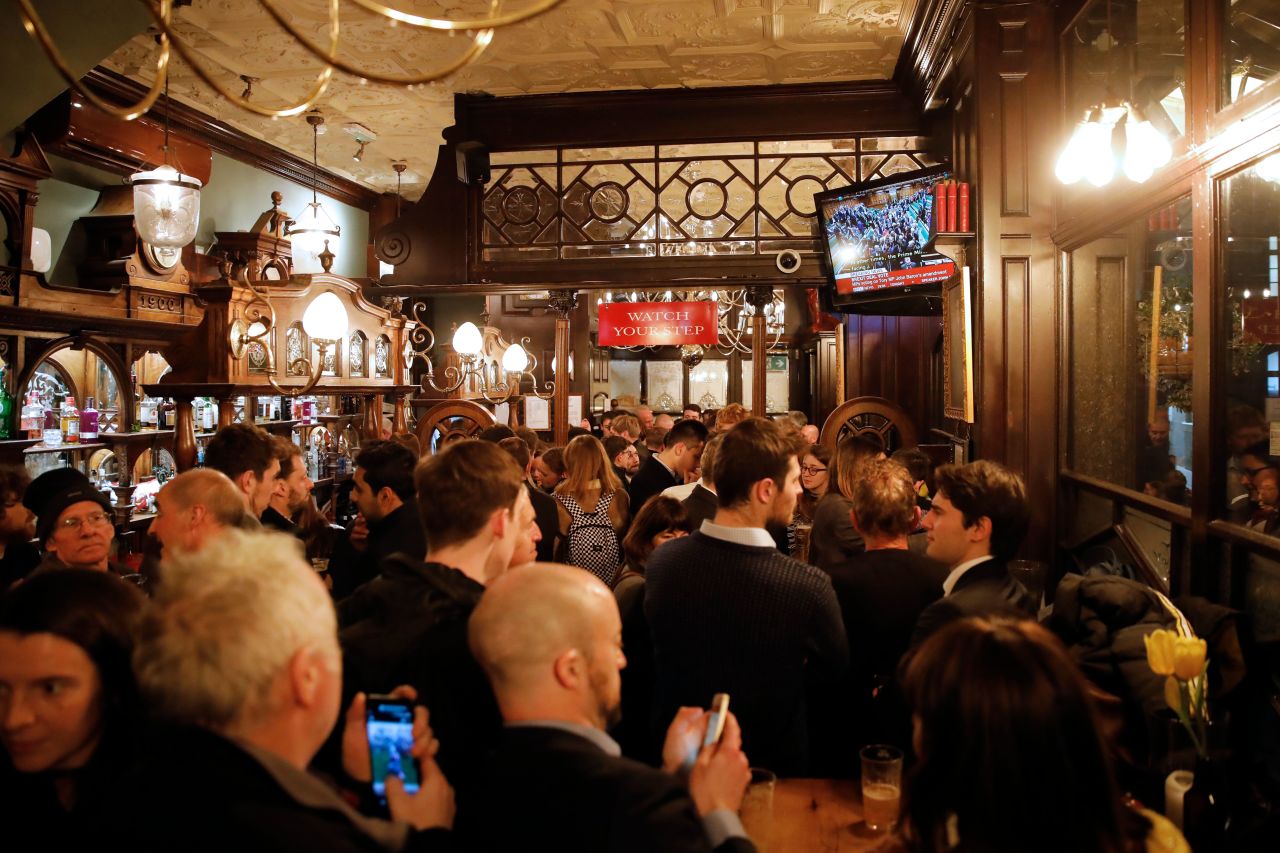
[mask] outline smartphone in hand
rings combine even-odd
[[[728,712],[729,698],[728,693],[716,693],[712,700],[707,727],[702,746],[705,748],[719,743],[723,733]]]
[[[369,695],[366,706],[366,729],[370,753],[373,791],[381,799],[386,799],[385,778],[393,774],[401,779],[408,794],[418,791],[420,780],[417,763],[412,755],[414,707],[410,701],[384,695]]]

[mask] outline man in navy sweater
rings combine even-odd
[[[646,567],[645,613],[651,630],[657,676],[654,720],[669,720],[680,706],[707,706],[715,692],[727,692],[743,731],[743,745],[755,764],[783,775],[804,775],[808,769],[805,687],[807,676],[834,681],[848,668],[848,649],[840,609],[829,577],[818,569],[780,554],[765,525],[790,521],[800,489],[798,457],[805,445],[771,421],[753,417],[728,431],[718,450],[714,471],[719,510],[697,532],[657,548]]]

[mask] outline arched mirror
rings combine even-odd
[[[135,360],[131,368],[135,398],[133,402],[135,426],[140,429],[161,429],[172,428],[176,419],[176,411],[169,399],[148,396],[142,387],[158,382],[171,369],[166,359],[157,351],[148,351]]]
[[[105,345],[94,344],[75,347],[68,343],[44,354],[19,390],[14,405],[20,408],[19,437],[41,438],[45,409],[59,411],[64,404],[74,404],[79,413],[91,408],[98,412],[96,433],[118,432],[125,384],[117,374]],[[89,431],[89,424],[84,422],[85,432]]]

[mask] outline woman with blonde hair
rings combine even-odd
[[[612,588],[621,560],[620,544],[629,516],[628,494],[614,471],[602,444],[595,436],[581,435],[574,438],[564,449],[565,478],[553,493],[557,500],[562,540],[562,561],[589,570]]]

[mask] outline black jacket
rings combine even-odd
[[[321,780],[287,764],[279,757],[246,748],[226,738],[200,728],[156,726],[139,751],[133,775],[117,788],[118,804],[102,814],[98,838],[111,838],[116,849],[139,851],[178,850],[215,853],[296,850],[348,853],[397,849],[432,852],[458,850],[452,834],[444,830],[406,833],[406,827],[358,814]]]
[[[714,520],[719,506],[717,495],[708,489],[699,482],[688,497],[682,502],[693,531],[700,529],[702,522],[708,519]]]
[[[468,811],[459,810],[457,826],[476,851],[555,851],[559,853],[682,853],[712,850],[701,821],[684,786],[674,776],[630,759],[608,755],[592,742],[576,734],[549,727],[503,728],[483,776],[485,796]],[[745,839],[729,839],[716,848],[719,853],[750,853],[756,847]]]
[[[332,593],[335,599],[341,600],[378,575],[383,562],[392,554],[404,553],[420,561],[426,554],[426,543],[416,503],[404,504],[377,522],[370,522],[366,547],[362,553],[351,546],[349,534],[339,539],[330,558],[329,571],[333,581]]]
[[[535,515],[535,521],[542,538],[536,545],[537,558],[541,563],[554,561],[559,530],[559,521],[556,499],[527,482],[525,484]]]
[[[293,535],[298,535],[298,528],[292,521],[277,510],[269,505],[260,517],[260,521],[264,528],[275,530]]]
[[[967,570],[956,583],[950,595],[939,599],[921,613],[911,640],[911,648],[917,647],[931,634],[953,620],[967,617],[1000,615],[1035,619],[1038,609],[1029,595],[1009,574],[1005,561],[990,559]]]
[[[850,500],[833,491],[829,491],[819,501],[815,507],[809,545],[809,563],[827,571],[832,567],[863,551],[865,547],[863,540],[852,525]]]
[[[460,803],[467,796],[478,758],[486,751],[501,722],[488,680],[471,654],[467,640],[467,622],[485,588],[456,569],[436,563],[424,563],[401,554],[385,561],[382,574],[339,605],[339,636],[344,658],[344,707],[356,691],[384,693],[403,683],[416,688],[419,702],[429,708],[432,728],[441,745],[437,758],[444,773],[454,787]]]
[[[898,662],[907,651],[920,613],[941,597],[947,567],[905,549],[879,549],[858,554],[831,568],[830,573],[847,634],[850,659],[850,675],[835,689],[812,697],[810,722],[815,766],[824,775],[846,776],[854,774],[858,748],[867,743],[892,743],[904,748],[910,746],[911,722],[896,682]]]
[[[666,488],[680,484],[674,475],[655,458],[652,457],[643,462],[628,486],[629,501],[633,514],[637,514],[649,498],[660,493]]]

